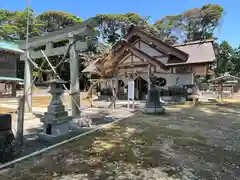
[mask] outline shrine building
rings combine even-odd
[[[149,79],[149,75],[153,74],[161,79],[159,85],[161,89],[167,89],[172,86],[177,85],[194,85],[194,78],[198,76],[206,76],[211,75],[210,66],[215,61],[215,55],[213,45],[214,40],[212,39],[200,41],[193,41],[180,44],[170,45],[162,41],[152,34],[145,31],[139,27],[132,25],[123,39],[119,41],[114,45],[112,47],[109,53],[103,57],[96,60],[89,65],[83,72],[94,74],[100,74],[101,78],[105,79],[109,79],[113,78],[117,80],[114,86],[117,90],[119,96],[127,84],[129,78],[134,79],[135,85],[136,99],[143,99],[147,92]]]

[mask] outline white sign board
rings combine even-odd
[[[133,110],[135,105],[134,98],[134,80],[130,80],[132,81],[128,81],[128,108],[130,108],[130,101],[132,101],[132,108]]]
[[[134,100],[134,81],[132,80],[133,81],[128,81],[128,99]]]

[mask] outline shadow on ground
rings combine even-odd
[[[239,141],[240,137],[240,105],[235,104],[226,106],[210,105],[205,105],[197,107],[172,107],[167,110],[167,114],[159,116],[152,116],[143,114],[139,114],[124,120],[119,123],[84,137],[53,150],[40,156],[22,162],[7,170],[1,172],[0,179],[17,179],[21,180],[38,179],[50,180],[85,179],[94,180],[143,179],[141,180],[154,179],[158,180],[165,179],[186,179],[195,180],[204,179],[208,180],[215,179],[238,179],[240,176],[240,150],[240,145]]]
[[[32,125],[24,131],[24,141],[23,146],[19,151],[18,155],[15,158],[24,156],[34,152],[42,149],[70,138],[78,135],[82,133],[87,131],[88,129],[77,130],[67,134],[59,138],[55,139],[51,141],[43,141],[39,140],[38,135],[41,132],[43,132],[43,124],[39,125],[39,119],[44,117],[43,113],[38,113],[36,112],[32,114],[38,119],[32,119],[25,121],[25,126],[27,123]],[[109,123],[119,118],[114,117],[110,117],[112,115],[110,111],[106,109],[102,109],[100,110],[95,112],[91,114],[92,113],[87,112],[86,114],[90,121],[93,128]],[[33,121],[38,122],[36,126],[35,126]],[[85,124],[87,126],[86,121]]]

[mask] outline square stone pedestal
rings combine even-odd
[[[41,133],[39,135],[40,140],[49,141],[57,139],[70,133],[71,131],[70,125],[69,122],[70,121],[72,120],[72,117],[67,116],[58,118],[57,120],[54,118],[50,116],[46,116],[47,112],[45,115],[41,120],[43,122],[44,126],[44,131]]]
[[[145,107],[144,112],[144,113],[149,114],[161,114],[165,112],[166,108],[163,106],[161,107]]]

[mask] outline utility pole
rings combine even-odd
[[[25,112],[32,112],[32,90],[31,86],[32,76],[32,70],[31,65],[29,59],[29,34],[30,14],[30,0],[28,0],[27,13],[27,18],[26,35],[26,41],[25,46],[26,50],[25,55],[26,55],[25,60],[25,64],[24,81],[24,90],[25,102],[24,104],[25,108]]]
[[[25,55],[25,62],[24,81],[24,92],[23,97],[20,97],[19,100],[18,116],[17,121],[18,119],[17,126],[17,140],[20,146],[23,144],[23,140],[24,124],[24,112],[32,112],[32,97],[31,92],[32,94],[31,79],[32,75],[30,62],[28,56],[29,58],[29,51],[28,53],[29,46],[28,42],[29,28],[29,21],[30,21],[29,17],[30,13],[29,14],[30,4],[30,0],[28,0],[27,11],[27,17],[26,34]]]

